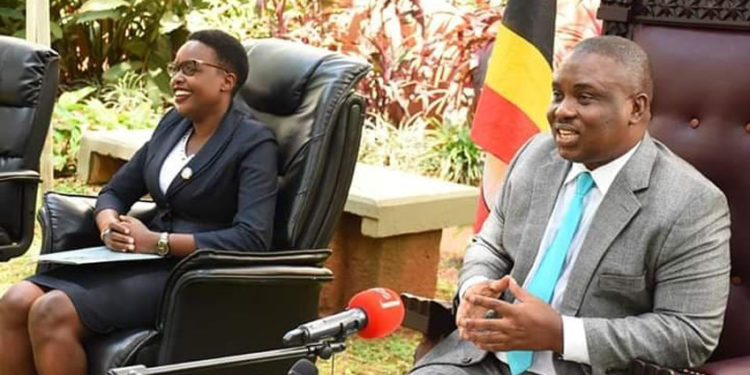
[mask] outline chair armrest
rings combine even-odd
[[[19,171],[0,172],[0,183],[19,185],[19,191],[22,192],[21,197],[19,216],[20,220],[20,232],[17,237],[11,238],[9,235],[5,240],[10,242],[0,244],[0,263],[15,257],[19,256],[26,252],[31,245],[33,238],[34,225],[33,220],[36,203],[38,182],[40,182],[40,176],[38,172],[30,170],[17,170]],[[15,208],[2,207],[4,209],[13,212]]]
[[[169,363],[282,348],[282,338],[285,333],[302,323],[317,318],[319,292],[323,283],[333,280],[332,272],[320,265],[332,252],[327,249],[256,253],[248,253],[200,249],[182,260],[173,270],[168,280],[157,318],[156,326],[162,337],[157,363]],[[282,368],[288,369],[292,363],[263,364],[270,367],[252,367],[253,371],[243,369],[248,373],[282,373]]]
[[[747,375],[750,371],[750,356],[743,356],[745,357],[740,357],[722,360],[708,363],[695,369],[686,370],[685,372],[690,375]]]
[[[455,320],[451,303],[429,299],[402,292],[401,297],[404,304],[406,312],[402,326],[416,330],[423,333],[427,337],[431,339],[440,339],[456,329]]]
[[[44,254],[101,245],[99,234],[93,215],[97,197],[93,196],[72,194],[65,194],[57,192],[46,192],[44,196],[37,218],[41,226],[43,234],[40,254]],[[141,201],[136,203],[128,214],[147,222],[154,216],[156,206],[153,202]]]
[[[18,171],[0,172],[0,182],[8,182],[21,181],[32,182],[37,183],[41,181],[40,175],[38,172],[31,170],[16,170]]]

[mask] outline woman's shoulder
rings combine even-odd
[[[270,141],[276,143],[276,138],[274,133],[268,125],[253,116],[249,114],[234,108],[230,110],[232,116],[235,116],[237,126],[235,131],[236,138],[245,142],[251,140],[258,142]]]

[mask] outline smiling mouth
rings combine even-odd
[[[180,103],[185,101],[189,97],[191,93],[186,90],[178,89],[174,91],[174,100],[176,103]]]
[[[575,143],[579,137],[579,133],[573,130],[567,129],[563,129],[559,128],[555,130],[556,140],[558,144],[565,145],[569,145]]]

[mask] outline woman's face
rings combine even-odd
[[[234,74],[228,71],[228,67],[224,67],[218,60],[215,51],[210,47],[198,41],[192,40],[182,45],[178,51],[171,68],[172,72],[171,85],[174,95],[174,104],[177,111],[184,117],[194,120],[198,119],[213,111],[224,109],[221,105],[223,100],[231,98]]]

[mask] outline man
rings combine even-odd
[[[652,88],[648,58],[642,49],[627,39],[608,36],[587,39],[579,43],[554,76],[552,101],[548,114],[552,132],[538,135],[521,148],[511,164],[493,211],[467,251],[460,277],[457,329],[417,363],[412,374],[624,374],[632,360],[637,358],[671,367],[687,367],[702,364],[716,346],[721,329],[729,284],[729,214],[725,196],[697,171],[647,134]]]

